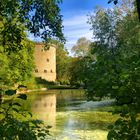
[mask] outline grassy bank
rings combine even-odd
[[[32,80],[27,82],[24,84],[19,86],[18,91],[20,92],[33,91],[37,91],[47,89],[45,90],[50,89],[78,89],[79,87],[71,85],[63,85],[58,82],[50,82],[40,78],[36,78]]]

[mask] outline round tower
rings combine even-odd
[[[44,48],[44,44],[42,43],[36,43],[35,47],[35,51],[34,55],[36,68],[35,69],[34,73],[36,77],[41,77],[41,78],[46,80],[49,81],[55,81],[56,79],[56,49],[55,45],[50,44],[49,48],[47,49]]]

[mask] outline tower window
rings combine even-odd
[[[38,69],[35,69],[35,73],[38,73]]]
[[[53,73],[52,69],[50,72]]]
[[[44,70],[44,73],[47,73],[47,70]]]
[[[49,59],[47,57],[46,61],[49,62]]]

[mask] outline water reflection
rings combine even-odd
[[[50,91],[45,92],[47,93],[36,94],[35,98],[32,102],[31,109],[32,112],[36,118],[42,120],[48,124],[52,126],[55,126],[56,120],[56,108],[58,113],[62,108],[66,110],[68,109],[68,106],[74,106],[74,104],[78,102],[78,104],[80,104],[84,97],[83,90],[52,90]],[[32,100],[31,98],[30,96],[30,100]],[[57,103],[56,105],[56,101],[57,99]]]
[[[42,121],[47,122],[48,125],[55,126],[56,114],[56,94],[48,94],[44,95],[44,94],[42,95],[38,95],[32,105],[32,109],[31,109],[33,113],[37,118],[37,119],[44,120]]]
[[[66,138],[66,139],[71,140],[88,140],[94,138],[94,140],[106,140],[107,132],[107,126],[113,122],[114,122],[116,118],[115,118],[110,113],[102,109],[107,105],[108,105],[112,103],[112,101],[91,102],[87,102],[83,90],[52,90],[45,93],[32,94],[27,104],[30,104],[31,109],[33,114],[39,119],[43,120],[47,125],[51,125],[55,129],[51,129],[52,132],[56,138],[56,140],[62,140]]]

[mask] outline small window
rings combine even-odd
[[[47,57],[46,61],[49,62],[49,59]]]
[[[53,73],[52,69],[50,72]]]
[[[38,73],[38,69],[35,69],[35,73]]]
[[[47,73],[47,70],[44,70],[44,73]]]

